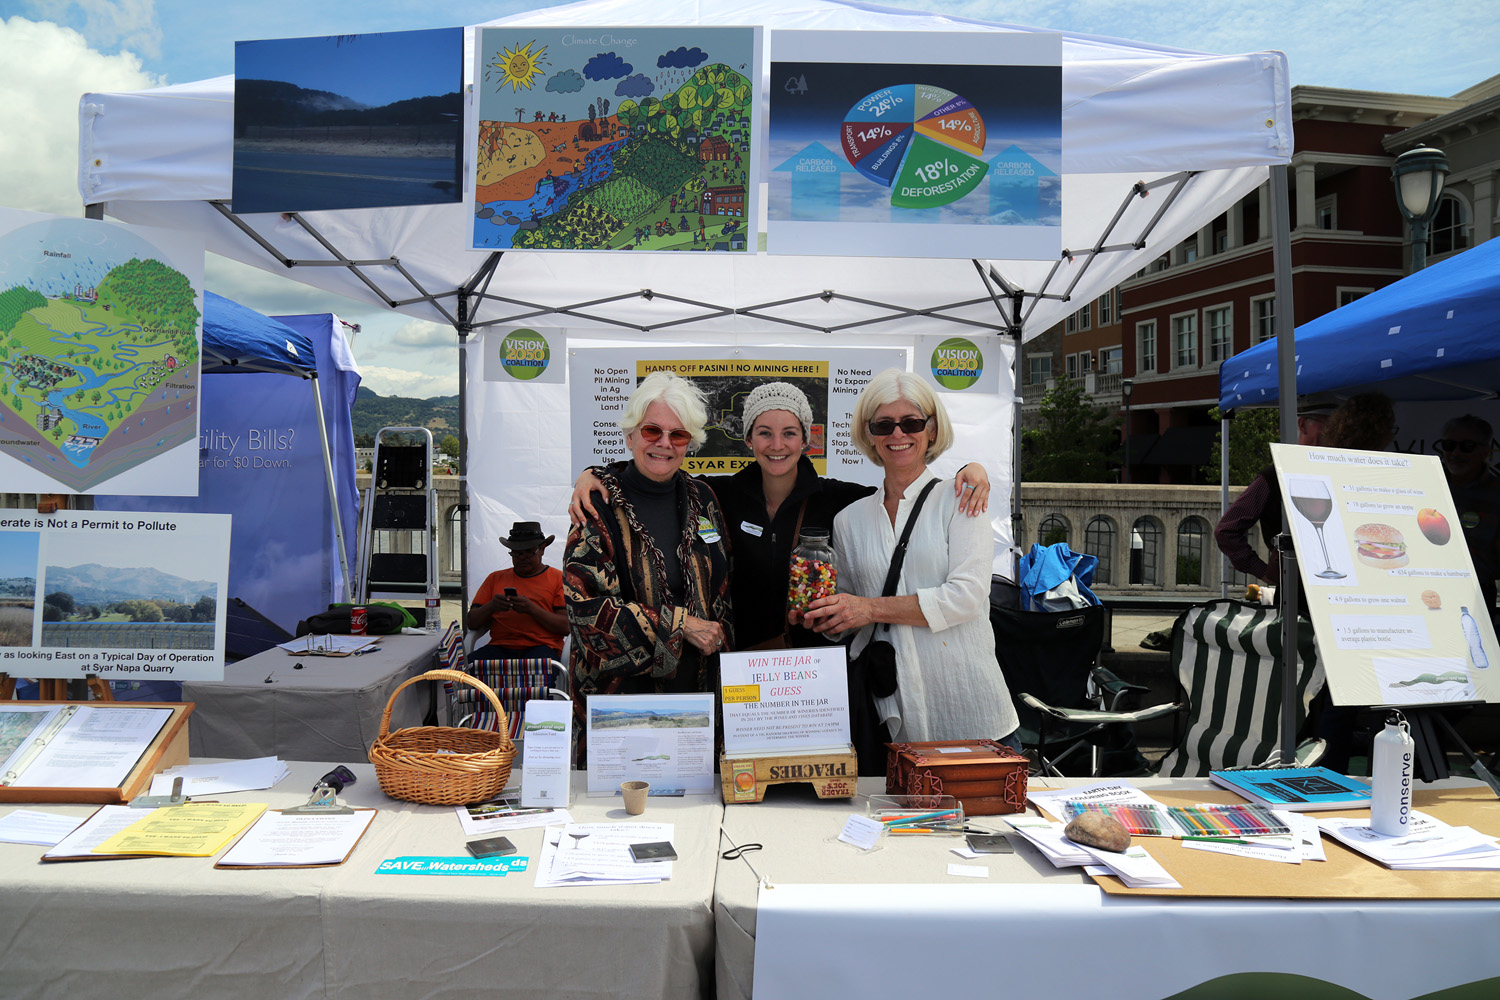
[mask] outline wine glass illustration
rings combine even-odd
[[[1319,541],[1325,568],[1314,575],[1322,579],[1342,579],[1347,575],[1333,569],[1327,551],[1323,527],[1333,511],[1333,503],[1327,484],[1318,480],[1299,480],[1291,487],[1291,497],[1294,509],[1314,527]]]

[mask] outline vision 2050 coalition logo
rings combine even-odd
[[[944,387],[951,390],[963,390],[975,385],[983,374],[984,358],[978,346],[967,338],[956,337],[945,340],[935,348],[930,360],[933,379]]]
[[[506,335],[500,343],[499,358],[506,374],[518,380],[529,381],[537,378],[545,372],[550,362],[550,347],[545,337],[537,331],[528,329],[517,329]]]

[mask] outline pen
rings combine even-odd
[[[918,815],[892,821],[887,821],[885,825],[892,827],[902,826],[920,823],[927,823],[938,820],[957,819],[961,816],[960,810],[947,810]]]

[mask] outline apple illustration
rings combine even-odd
[[[1423,508],[1417,512],[1417,522],[1420,530],[1429,541],[1436,545],[1444,545],[1451,539],[1451,530],[1448,520],[1438,511],[1431,508]]]

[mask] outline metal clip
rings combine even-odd
[[[182,793],[183,779],[180,775],[174,778],[170,795],[141,795],[132,800],[129,804],[130,808],[151,809],[162,807],[183,805],[188,803],[188,797]]]

